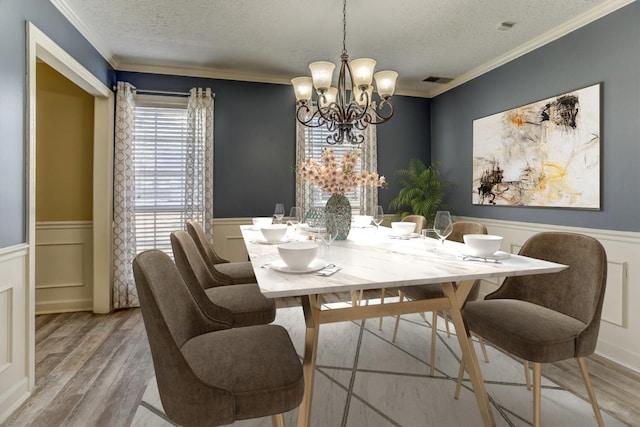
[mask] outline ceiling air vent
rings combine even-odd
[[[429,76],[422,81],[427,82],[442,84],[445,84],[450,82],[454,79],[446,77]]]

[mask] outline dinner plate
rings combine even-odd
[[[322,269],[326,266],[326,262],[320,258],[316,260],[312,261],[310,265],[306,268],[302,270],[293,270],[286,265],[283,261],[276,261],[270,264],[270,268],[277,271],[285,273],[300,274],[314,272],[318,271]]]
[[[462,257],[467,257],[473,259],[479,259],[496,260],[494,261],[509,259],[511,254],[503,251],[498,251],[493,254],[488,256],[483,256],[473,255],[469,253],[461,252]]]
[[[256,243],[268,245],[273,245],[287,243],[291,241],[291,239],[287,239],[276,241],[268,241],[264,239],[260,238],[255,240]]]

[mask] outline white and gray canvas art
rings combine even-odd
[[[600,209],[600,100],[601,84],[591,86],[478,119],[473,122],[473,189],[472,204],[484,205],[559,207],[583,209]]]

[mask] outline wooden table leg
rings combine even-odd
[[[302,305],[305,319],[306,327],[303,361],[304,387],[304,394],[303,399],[298,408],[297,427],[306,427],[310,426],[311,409],[316,361],[318,343],[319,325],[318,312],[320,309],[320,296],[316,295],[302,296]]]
[[[485,427],[495,426],[495,421],[490,407],[488,398],[478,361],[473,345],[470,334],[465,325],[461,313],[461,309],[474,281],[460,282],[457,291],[453,283],[449,283],[443,284],[443,291],[450,300],[451,304],[450,315],[456,329],[456,333],[462,353],[462,357],[466,365],[466,368],[473,386],[473,389]]]

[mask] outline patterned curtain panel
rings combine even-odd
[[[206,234],[212,240],[213,222],[213,169],[214,161],[213,157],[214,139],[214,95],[209,88],[192,88],[188,99],[187,114],[188,128],[187,139],[185,195],[185,218],[195,220],[202,224]]]
[[[311,184],[300,179],[299,175],[296,173],[296,196],[295,200],[296,206],[300,207],[304,215],[312,206],[312,195]],[[307,142],[305,136],[305,126],[300,123],[296,120],[296,165],[304,161],[307,155]]]
[[[375,125],[368,125],[363,132],[364,141],[361,145],[362,151],[361,159],[362,165],[362,170],[370,172],[377,172],[377,130]],[[372,215],[376,205],[378,205],[378,188],[370,186],[362,186],[360,196],[360,212],[363,214],[367,214]]]
[[[113,243],[113,309],[140,306],[133,276],[132,263],[136,252],[134,199],[135,201],[135,180],[133,162],[133,150],[135,123],[135,103],[134,99],[135,87],[125,82],[117,82],[115,126],[114,169]]]

